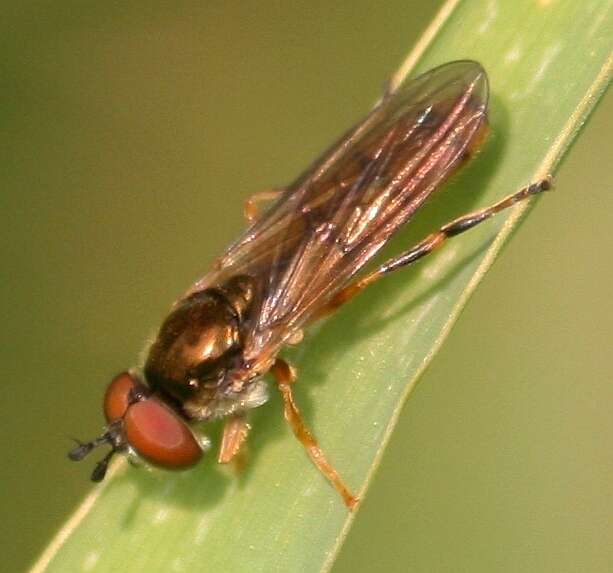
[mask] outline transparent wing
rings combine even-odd
[[[264,346],[277,347],[302,325],[337,292],[381,249],[395,231],[410,219],[414,212],[453,170],[476,139],[481,128],[485,126],[488,90],[486,73],[477,62],[459,61],[443,65],[407,82],[383,100],[366,118],[340,140],[306,171],[228,250],[218,262],[215,269],[192,287],[191,292],[219,283],[236,274],[247,274],[254,278],[258,287],[258,297],[247,327],[245,354],[260,352]]]

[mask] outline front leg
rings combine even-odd
[[[244,464],[245,460],[245,449],[244,445],[250,429],[250,426],[244,413],[231,415],[224,424],[222,439],[218,455],[218,463],[223,464],[234,462],[235,468],[240,470]]]
[[[334,467],[329,463],[317,441],[305,424],[300,412],[294,400],[291,386],[295,381],[296,377],[295,370],[282,359],[277,358],[271,369],[271,373],[275,378],[283,400],[285,418],[297,438],[301,442],[314,465],[326,477],[341,496],[346,506],[352,511],[360,501],[349,490]]]

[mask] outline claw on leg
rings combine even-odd
[[[295,435],[305,448],[312,462],[322,474],[326,477],[341,496],[346,506],[352,511],[357,505],[360,500],[352,494],[334,467],[330,464],[315,438],[305,424],[300,412],[294,400],[293,393],[291,387],[296,377],[295,371],[288,363],[278,358],[270,371],[276,379],[279,390],[282,396],[284,407],[284,415]]]

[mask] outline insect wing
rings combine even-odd
[[[245,353],[258,353],[264,346],[277,347],[303,325],[373,257],[459,163],[486,123],[488,89],[485,71],[477,62],[459,61],[443,65],[407,82],[385,97],[371,113],[308,169],[230,248],[218,263],[216,270],[194,285],[190,292],[221,282],[236,274],[247,274],[254,278],[258,287],[258,297],[247,330]]]

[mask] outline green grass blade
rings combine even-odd
[[[254,413],[251,464],[238,480],[215,465],[211,459],[185,474],[136,471],[123,464],[117,467],[113,476],[86,500],[35,565],[33,571],[222,571],[226,572],[317,571],[328,570],[352,520],[337,496],[312,466],[283,423],[278,397]],[[423,216],[393,245],[393,250],[416,239],[453,216],[496,199],[554,170],[608,83],[611,72],[612,2],[530,1],[503,2],[468,0],[449,3],[402,69],[421,71],[448,60],[470,58],[481,61],[491,77],[492,136],[481,154],[424,212]],[[312,334],[299,349],[289,354],[300,370],[297,398],[326,451],[348,483],[363,494],[376,467],[405,398],[444,339],[467,300],[528,206],[524,205],[454,241],[429,261],[374,287]]]

